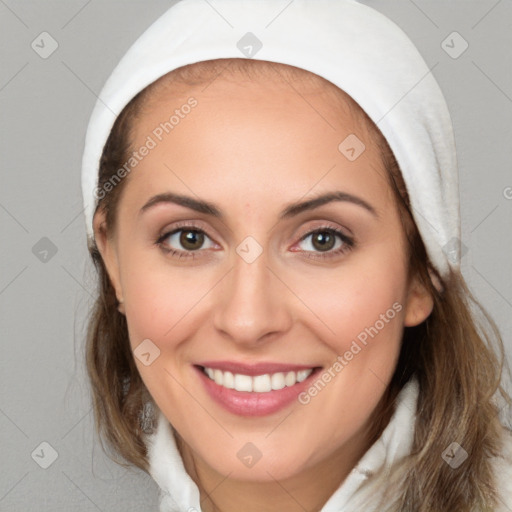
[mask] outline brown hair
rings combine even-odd
[[[239,72],[250,79],[276,72],[291,85],[293,80],[322,82],[347,104],[379,147],[386,178],[391,185],[408,243],[409,261],[409,277],[416,276],[434,298],[433,312],[422,324],[404,329],[400,356],[392,380],[373,415],[372,441],[377,439],[390,419],[397,394],[413,374],[417,376],[420,389],[412,453],[396,466],[391,479],[384,481],[384,488],[391,494],[382,510],[409,512],[444,511],[468,512],[494,506],[497,498],[490,457],[499,455],[502,429],[493,397],[498,391],[509,405],[512,401],[500,384],[505,361],[503,344],[499,330],[487,312],[472,295],[460,272],[452,270],[446,279],[441,279],[431,264],[411,213],[409,198],[397,161],[378,128],[352,98],[329,82],[300,68],[250,59],[218,59],[185,66],[169,73],[136,95],[118,116],[102,154],[99,171],[99,188],[108,182],[129,157],[134,121],[159,87],[205,84],[229,68],[229,73]],[[151,411],[156,407],[137,370],[130,347],[125,316],[119,312],[115,292],[96,244],[92,240],[89,250],[99,276],[99,294],[91,313],[87,332],[86,357],[98,433],[112,451],[109,455],[121,465],[132,464],[145,471],[149,469],[144,436],[153,426]],[[117,206],[126,183],[125,178],[100,200],[97,206],[105,212],[107,232],[111,235],[115,230]],[[442,452],[455,440],[468,452],[468,460],[454,471],[441,457]],[[471,306],[476,306],[488,324],[487,328],[477,322]],[[441,293],[432,285],[429,270],[439,279],[444,288]],[[391,480],[400,486],[398,493],[392,494]],[[382,476],[374,481],[382,485]]]

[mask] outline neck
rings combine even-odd
[[[196,453],[192,451],[179,435],[176,436],[177,445],[187,471],[199,488],[201,501],[201,509],[205,512],[237,512],[241,510],[245,512],[259,512],[263,510],[270,512],[286,510],[288,512],[319,511],[345,479],[349,473],[369,447],[370,431],[367,427],[363,432],[359,433],[326,459],[315,465],[306,469],[287,479],[255,482],[230,479],[229,475],[222,475],[212,468]]]

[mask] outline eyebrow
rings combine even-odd
[[[330,202],[349,202],[357,205],[365,209],[378,219],[379,216],[375,208],[363,199],[348,193],[340,191],[335,191],[320,195],[314,198],[308,200],[291,203],[282,210],[279,216],[279,220],[290,218],[306,211],[312,210]],[[220,208],[211,202],[195,199],[189,196],[168,192],[154,196],[148,200],[140,210],[139,215],[159,204],[164,203],[176,204],[204,214],[210,215],[216,218],[223,219],[223,215]]]

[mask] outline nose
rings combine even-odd
[[[266,252],[265,251],[253,261],[249,263],[235,252],[233,267],[216,288],[214,323],[216,329],[233,342],[246,347],[255,347],[286,332],[291,327],[292,319],[289,303],[291,293],[274,270],[270,268]]]

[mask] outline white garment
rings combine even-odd
[[[409,453],[413,444],[415,414],[419,389],[416,378],[412,378],[402,389],[396,399],[396,408],[392,417],[378,440],[370,447],[340,486],[332,495],[319,512],[361,512],[359,500],[366,497],[365,482],[370,474],[384,470]],[[148,454],[150,462],[150,474],[159,486],[161,491],[159,512],[201,512],[199,488],[186,471],[169,423],[163,414],[159,411],[157,430],[147,438]],[[495,509],[495,512],[512,512],[512,435],[506,430],[506,440],[502,456],[493,461],[498,480],[498,488],[501,494],[502,507]],[[367,507],[364,512],[373,512]]]

